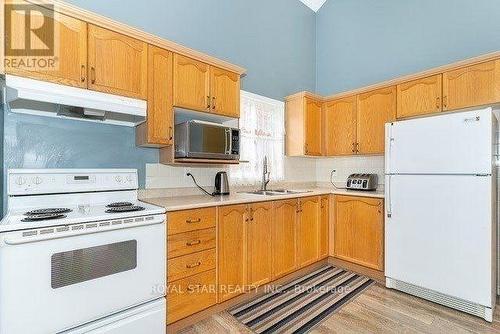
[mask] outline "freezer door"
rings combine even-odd
[[[492,292],[494,279],[494,245],[496,226],[493,222],[493,214],[492,177],[448,175],[444,176],[428,175],[397,175],[386,177],[385,264],[385,276],[489,307],[493,306]]]
[[[390,123],[386,125],[386,174],[491,174],[492,170],[493,128],[493,115],[491,107],[482,110],[462,112]]]

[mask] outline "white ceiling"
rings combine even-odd
[[[317,12],[326,1],[327,0],[299,0],[315,12]]]

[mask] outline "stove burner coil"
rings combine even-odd
[[[144,207],[139,206],[135,206],[131,205],[133,206],[128,206],[112,207],[106,210],[105,212],[108,213],[119,213],[126,212],[141,211],[145,209]]]
[[[45,208],[43,209],[38,209],[27,212],[24,215],[28,216],[39,215],[60,214],[67,213],[72,211],[71,209],[67,208]]]
[[[129,202],[113,202],[115,203],[111,203],[106,206],[106,207],[111,208],[121,207],[128,206],[133,206],[133,204]]]
[[[43,213],[39,214],[33,214],[29,215],[21,220],[23,222],[33,222],[37,221],[48,220],[64,218],[66,217],[66,215],[61,213]]]

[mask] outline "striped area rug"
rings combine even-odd
[[[270,292],[258,298],[232,308],[227,311],[239,321],[257,333],[306,333],[357,295],[372,284],[373,280],[349,271],[332,266],[326,266],[307,275],[282,286],[276,287],[275,291]]]

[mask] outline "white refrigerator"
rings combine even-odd
[[[485,109],[447,114],[386,124],[385,189],[385,266],[386,286],[406,292],[492,321],[492,317],[496,294],[496,174],[495,170],[496,130],[496,119],[491,107]]]

